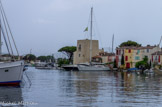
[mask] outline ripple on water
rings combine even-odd
[[[158,76],[136,75],[135,73],[107,72],[80,72],[52,70],[40,70],[30,67],[26,72],[30,78],[32,82],[31,88],[26,84],[28,83],[25,76],[23,77],[27,82],[23,88],[17,87],[0,87],[0,101],[23,101],[34,102],[38,103],[38,107],[108,107],[106,106],[113,107],[134,107],[141,106],[145,107],[160,106],[162,105],[161,100],[162,102],[162,77]],[[30,107],[31,105],[27,105]]]

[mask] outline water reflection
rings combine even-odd
[[[77,72],[76,75],[77,78],[75,82],[76,91],[76,95],[78,98],[77,103],[80,104],[80,103],[88,106],[89,104],[91,105],[92,103],[96,103],[97,101],[97,99],[95,98],[97,98],[99,94],[98,92],[99,88],[98,90],[99,87],[98,84],[99,86],[98,81],[99,77],[98,72],[90,73],[92,72],[85,72],[87,73],[81,72]]]
[[[1,104],[0,105],[3,106],[12,106],[10,107],[14,106],[18,106],[22,107],[23,105],[19,103],[23,102],[22,93],[22,91],[20,87],[0,87],[0,102]]]
[[[118,93],[116,97],[117,97],[116,103],[122,103],[124,106],[128,104],[138,105],[142,104],[151,106],[157,103],[159,104],[161,99],[162,98],[158,96],[161,96],[162,87],[161,82],[157,82],[162,80],[161,76],[160,78],[153,75],[152,76],[142,75],[137,75],[133,73],[129,73],[123,72],[125,73],[121,73],[121,87],[118,87],[116,88],[121,90],[116,92]]]
[[[162,79],[161,77],[152,75],[153,76],[145,75],[138,75],[134,73],[122,72],[61,72],[60,74],[60,78],[59,82],[60,86],[59,86],[63,93],[60,95],[71,99],[71,104],[70,102],[69,106],[75,104],[78,106],[82,105],[87,106],[98,106],[105,105],[108,103],[114,106],[127,106],[131,104],[131,105],[138,106],[142,104],[142,105],[147,106],[151,106],[155,104],[160,104],[162,99],[161,95],[162,89]],[[64,105],[59,105],[62,106]]]
[[[30,88],[25,86],[21,88],[17,87],[0,87],[0,102],[18,102],[22,101],[27,102],[33,102],[38,103],[37,107],[95,107],[108,107],[106,106],[115,107],[119,107],[134,106],[132,107],[141,106],[146,107],[151,106],[149,107],[156,106],[161,106],[162,102],[162,77],[154,75],[137,75],[136,73],[118,72],[77,72],[73,71],[69,72],[67,71],[49,70],[37,70],[34,68],[29,68],[27,72],[32,82],[32,86]],[[33,107],[36,105],[26,105],[29,107]],[[18,106],[23,106],[21,105],[15,105]]]

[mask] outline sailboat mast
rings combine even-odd
[[[114,42],[114,35],[113,33],[112,42],[112,52],[113,54]]]
[[[91,7],[91,19],[90,32],[90,62],[91,64],[92,52],[92,33],[93,21],[93,7]]]

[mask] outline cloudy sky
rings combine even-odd
[[[86,38],[84,30],[87,26],[89,19],[90,9],[93,4],[95,17],[94,24],[94,30],[96,30],[94,34],[94,39],[98,39],[100,43],[100,48],[105,47],[111,47],[112,35],[115,34],[115,46],[117,46],[122,42],[129,40],[133,40],[142,44],[145,45],[149,44],[154,45],[158,43],[161,35],[162,35],[162,0],[2,0],[10,25],[20,53],[23,55],[29,53],[32,48],[32,54],[41,55],[46,55],[56,53],[58,49],[64,46],[69,46],[76,45],[78,39],[84,39]],[[2,47],[5,48],[5,46]]]

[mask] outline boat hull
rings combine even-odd
[[[63,69],[67,71],[78,71],[78,66],[76,65],[65,65],[67,66],[62,66]]]
[[[109,71],[111,69],[109,67],[103,66],[90,66],[78,65],[79,72],[80,71]]]
[[[23,76],[24,62],[22,61],[14,61],[16,62],[12,62],[0,63],[0,85],[15,85],[13,86],[18,85],[22,82],[21,81]]]
[[[158,69],[154,69],[154,73],[161,76],[162,75],[162,71]]]
[[[49,69],[54,69],[54,67],[34,67],[37,69],[46,69],[51,70]]]

